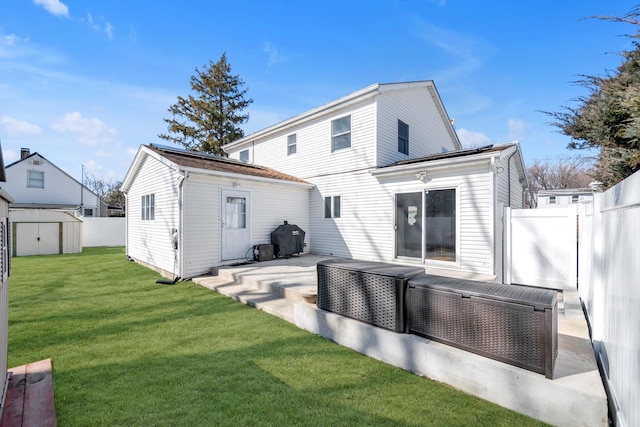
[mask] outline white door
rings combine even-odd
[[[250,247],[250,207],[249,192],[244,191],[226,190],[222,190],[222,199],[221,203],[222,209],[222,221],[221,248],[222,260],[227,260],[240,259],[245,257],[249,251]]]
[[[35,255],[56,254],[60,253],[60,223],[16,223],[16,256],[22,256]]]

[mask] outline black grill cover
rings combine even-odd
[[[271,243],[276,246],[276,256],[284,256],[288,257],[292,254],[304,252],[304,244],[305,232],[296,225],[290,224],[286,221],[271,233]]]

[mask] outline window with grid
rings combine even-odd
[[[27,187],[30,188],[44,188],[44,172],[42,171],[28,171],[28,180]]]
[[[331,121],[332,142],[331,149],[332,152],[338,150],[351,147],[351,116],[346,116],[335,120]]]
[[[155,200],[154,194],[148,194],[141,197],[141,218],[143,221],[154,220],[155,208]]]
[[[296,134],[292,134],[287,137],[287,155],[291,155],[296,153],[297,151],[297,136]]]

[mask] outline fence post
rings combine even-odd
[[[503,218],[503,278],[502,282],[505,284],[511,284],[512,276],[512,264],[511,255],[512,253],[511,248],[512,242],[511,233],[512,229],[511,224],[511,208],[507,206],[508,207],[504,207]]]

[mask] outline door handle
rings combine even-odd
[[[40,241],[40,237],[37,237],[37,241]]]

